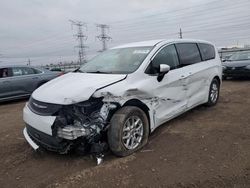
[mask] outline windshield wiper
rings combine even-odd
[[[108,72],[100,71],[92,71],[90,72],[85,72],[88,73],[92,73],[105,74],[112,74],[112,72]]]

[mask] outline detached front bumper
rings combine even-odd
[[[26,140],[34,150],[40,149],[39,148],[39,147],[30,137],[27,132],[26,126],[23,131],[24,136]]]

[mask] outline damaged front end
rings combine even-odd
[[[118,104],[107,102],[103,102],[103,98],[91,98],[87,101],[70,105],[61,105],[57,110],[53,110],[53,116],[57,116],[52,126],[52,137],[36,130],[29,126],[27,126],[29,133],[33,140],[41,146],[47,149],[47,150],[56,151],[62,154],[69,152],[71,150],[75,150],[80,153],[83,154],[89,153],[94,154],[98,157],[98,156],[102,156],[103,152],[107,149],[106,134],[110,118],[115,110],[118,106]],[[29,105],[29,108],[36,108]],[[39,103],[35,100],[35,104]],[[28,103],[32,103],[31,101]]]

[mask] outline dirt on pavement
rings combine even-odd
[[[204,106],[200,106],[166,123],[159,128],[150,136],[149,143],[140,151],[130,156],[122,158],[115,157],[111,153],[105,156],[104,162],[101,166],[96,166],[96,161],[89,156],[79,156],[75,154],[61,155],[49,152],[38,153],[34,152],[24,139],[22,132],[24,125],[22,118],[22,109],[25,105],[25,101],[17,101],[6,103],[0,105],[0,187],[104,187],[221,187],[250,187],[250,80],[232,80],[223,82],[219,103],[214,107],[209,108]]]

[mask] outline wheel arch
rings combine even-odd
[[[150,118],[149,110],[150,110],[148,106],[144,103],[138,99],[131,99],[127,101],[126,101],[121,108],[125,106],[134,106],[139,108],[146,114],[148,121],[149,127],[149,131],[151,127]]]
[[[216,79],[219,83],[220,86],[221,84],[221,80],[219,76],[217,75],[218,76],[213,76],[215,77],[211,80]]]

